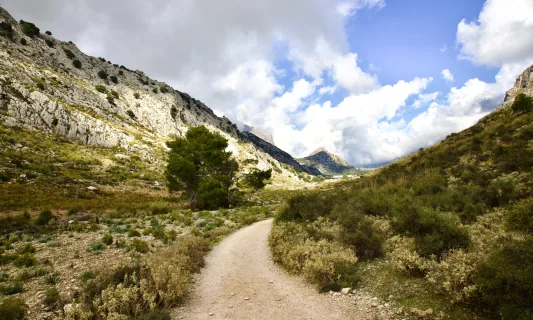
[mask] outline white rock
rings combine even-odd
[[[121,154],[116,154],[114,155],[116,159],[120,159],[127,160],[131,159],[131,157],[127,155]]]
[[[341,291],[342,294],[347,295],[349,292],[350,294],[351,288],[347,287],[348,288],[343,288]]]
[[[22,174],[21,173],[20,178],[26,178],[27,177],[26,174]]]
[[[98,188],[97,188],[93,186],[90,186],[86,188],[90,191],[98,191]]]

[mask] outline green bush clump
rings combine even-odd
[[[471,242],[469,234],[465,228],[459,226],[459,222],[457,217],[450,213],[435,211],[425,208],[421,208],[414,204],[399,212],[393,221],[393,226],[398,232],[412,236],[416,239],[417,250],[421,256],[426,257],[433,255],[440,259],[441,254],[451,249],[468,248]]]
[[[112,98],[119,99],[119,95],[118,92],[117,92],[113,90],[112,91],[111,89],[110,94],[114,97]]]
[[[133,94],[135,99],[140,99],[140,94],[137,92],[136,92]]]
[[[152,92],[153,90],[153,93],[157,94],[158,93],[158,89],[157,88],[153,88]]]
[[[56,287],[52,288],[48,288],[45,292],[43,303],[48,306],[53,306],[57,304],[60,300],[60,294]]]
[[[73,66],[78,69],[81,69],[82,67],[82,63],[78,60],[73,60]]]
[[[479,269],[475,275],[475,283],[478,285],[482,300],[491,308],[496,308],[499,314],[501,314],[503,319],[530,319],[533,314],[533,238],[521,241],[516,241],[506,244],[500,249],[494,252],[489,258]]]
[[[47,31],[44,33],[50,36],[52,36],[52,32],[51,31]]]
[[[33,24],[33,23],[20,20],[20,23],[19,23],[21,30],[25,35],[29,37],[33,37],[39,35],[40,33],[40,29]]]
[[[117,77],[113,75],[114,76],[110,76],[110,79],[113,83],[117,84],[118,82],[118,81]]]
[[[24,46],[27,45],[27,40],[23,38],[20,39],[20,44]]]
[[[175,121],[178,112],[177,108],[174,106],[172,106],[170,112],[172,119],[174,119]]]
[[[113,236],[111,234],[107,234],[102,237],[101,242],[106,245],[108,245],[108,246],[113,244]]]
[[[70,50],[65,48],[63,50],[67,57],[67,58],[72,59],[74,59],[76,57],[74,53]]]
[[[133,228],[132,228],[128,230],[128,237],[140,237],[141,235],[139,231]]]
[[[110,104],[115,105],[115,103],[113,95],[112,96],[109,92],[106,97],[107,100]]]
[[[107,88],[105,86],[101,85],[97,85],[95,86],[95,90],[96,90],[101,93],[107,93]]]
[[[19,298],[7,298],[0,301],[0,320],[22,320],[25,318],[28,308],[27,304],[25,303],[23,299]]]
[[[27,253],[17,257],[13,262],[14,265],[18,267],[23,267],[28,268],[26,267],[31,267],[37,264],[37,262],[33,254]]]
[[[506,217],[507,223],[508,228],[512,230],[521,231],[526,233],[533,234],[533,197],[521,201],[512,205],[508,210]]]
[[[44,225],[48,224],[51,220],[55,218],[52,213],[49,209],[45,209],[40,212],[35,221],[35,224],[38,225]]]
[[[107,72],[103,70],[100,70],[98,73],[98,75],[101,79],[106,80],[108,76]]]
[[[19,247],[17,250],[17,254],[22,255],[20,254],[35,253],[36,249],[31,243],[28,243],[23,246]]]
[[[53,48],[55,47],[55,43],[51,40],[49,39],[45,39],[45,43],[46,43],[48,47]]]
[[[272,174],[272,169],[267,170],[263,170],[255,169],[246,175],[244,179],[244,183],[256,190],[263,189],[266,185],[266,181],[270,179]]]
[[[519,93],[515,99],[515,100],[511,106],[511,109],[515,112],[529,112],[533,110],[533,98],[528,96],[523,93]]]
[[[86,271],[79,277],[83,280],[86,281],[92,279],[93,279],[97,276],[96,275],[94,271]]]
[[[58,282],[60,277],[58,272],[54,272],[49,274],[44,277],[44,283],[48,285],[54,285]]]
[[[130,248],[140,253],[145,253],[149,252],[149,248],[147,243],[145,241],[138,239],[134,238],[130,244]]]
[[[10,284],[0,284],[0,293],[7,296],[25,292],[24,291],[24,289],[21,283],[17,282]]]
[[[12,39],[13,33],[13,29],[11,24],[5,21],[1,21],[3,22],[0,22],[0,35],[1,35],[9,39]]]
[[[136,319],[141,320],[171,320],[171,316],[169,312],[165,310],[161,310],[157,309],[151,311],[136,318]]]
[[[101,242],[92,242],[87,250],[87,252],[93,252],[97,254],[102,252],[101,251],[105,249],[105,247],[103,243]]]

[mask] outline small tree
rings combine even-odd
[[[529,112],[533,110],[533,98],[532,98],[528,96],[523,93],[521,93],[517,95],[517,96],[511,107],[514,112]]]
[[[29,37],[33,37],[39,35],[40,33],[40,29],[33,24],[33,23],[20,20],[20,26],[21,30],[25,35]]]
[[[245,176],[244,181],[245,184],[257,190],[260,189],[264,188],[266,185],[266,181],[270,179],[272,173],[272,169],[261,171],[263,170],[261,170],[256,169],[251,172]]]
[[[98,76],[102,79],[104,80],[107,79],[108,75],[104,70],[100,70],[98,73]]]
[[[78,69],[81,69],[82,67],[82,63],[78,60],[73,60],[73,66]]]
[[[0,23],[0,35],[1,35],[9,39],[12,39],[13,35],[13,31],[12,26],[10,23],[3,21],[1,22]]]
[[[190,128],[186,134],[185,138],[178,138],[167,143],[170,150],[169,159],[166,171],[166,180],[169,191],[183,191],[195,207],[202,209],[216,209],[229,206],[231,197],[230,188],[235,183],[235,176],[238,169],[238,164],[231,156],[231,152],[224,151],[228,145],[227,140],[218,133],[212,133],[204,126]]]

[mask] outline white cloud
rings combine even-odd
[[[447,81],[448,82],[452,82],[454,81],[454,77],[450,70],[448,69],[443,69],[441,73],[443,77],[443,79]]]
[[[363,7],[367,7],[371,8],[375,7],[379,9],[383,8],[385,5],[385,0],[345,0],[338,3],[336,8],[338,13],[342,16],[349,16],[354,15],[357,11]]]
[[[433,93],[422,94],[418,95],[418,97],[413,104],[413,107],[416,109],[426,106],[430,103],[436,100],[438,96],[441,93],[437,92],[433,92]]]
[[[446,53],[448,50],[448,48],[446,44],[445,44],[441,47],[440,52],[442,53]]]
[[[336,92],[337,91],[337,87],[335,86],[328,86],[324,87],[321,87],[319,90],[319,94],[322,95],[330,95]]]
[[[487,0],[476,22],[468,22],[464,20],[459,23],[457,31],[457,42],[461,47],[461,57],[468,59],[478,64],[483,64],[495,66],[500,66],[505,63],[518,63],[522,61],[533,57],[533,17],[533,1],[529,0]]]

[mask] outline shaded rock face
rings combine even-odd
[[[503,107],[507,107],[511,105],[514,101],[515,97],[520,93],[524,93],[530,96],[533,96],[533,66],[530,66],[521,73],[518,77],[515,82],[514,87],[507,91],[504,101]]]
[[[115,146],[137,152],[146,158],[164,160],[164,144],[171,135],[183,136],[190,126],[204,125],[212,131],[219,133],[229,140],[229,149],[240,163],[253,159],[256,167],[263,169],[279,167],[279,163],[273,157],[257,148],[247,140],[242,140],[238,129],[228,118],[216,116],[205,104],[185,93],[174,89],[165,83],[151,79],[141,71],[134,71],[106,60],[85,55],[71,42],[63,42],[43,33],[30,37],[24,34],[19,23],[4,9],[0,7],[0,20],[11,25],[13,32],[9,37],[0,34],[0,124],[13,127],[23,127],[61,135],[71,140],[93,145],[109,147]]]
[[[307,157],[297,160],[300,164],[308,166],[313,167],[325,175],[352,174],[355,168],[349,165],[345,160],[338,156],[329,152],[323,148],[319,148],[313,152]]]
[[[250,132],[241,132],[242,137],[254,144],[258,148],[264,152],[268,154],[279,162],[287,165],[293,168],[298,171],[302,171],[314,175],[320,175],[321,173],[315,168],[300,164],[299,162],[294,159],[291,155],[257,136]]]

